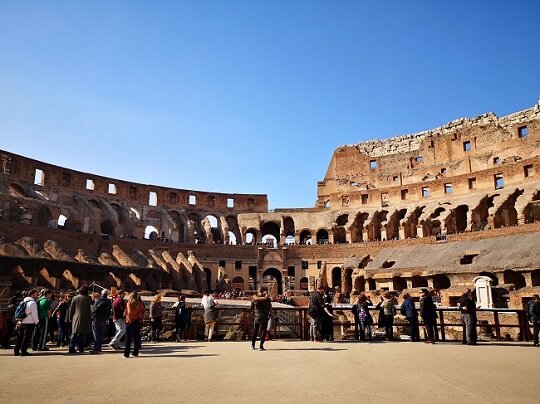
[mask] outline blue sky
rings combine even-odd
[[[437,127],[454,119],[493,112],[500,116],[533,106],[540,95],[540,0],[490,1],[253,1],[0,1],[0,148],[73,169],[137,182],[205,191],[268,194],[270,208],[309,207],[315,204],[317,182],[323,179],[334,148],[376,138],[381,139]]]

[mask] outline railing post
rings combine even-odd
[[[500,323],[499,320],[498,311],[494,310],[493,312],[494,316],[494,320],[496,331],[496,335],[497,341],[501,341]]]
[[[444,313],[442,309],[439,311],[440,317],[441,337],[442,341],[444,341],[446,340],[445,335],[445,330],[444,317]]]

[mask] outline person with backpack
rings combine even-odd
[[[32,343],[32,350],[36,351],[38,350],[47,351],[48,349],[46,345],[48,335],[49,325],[49,320],[52,312],[51,307],[50,299],[52,294],[52,291],[48,289],[43,289],[40,297],[37,302],[39,320],[39,324],[35,327],[34,332]]]
[[[17,339],[14,351],[14,356],[29,356],[31,355],[28,350],[35,327],[39,322],[38,310],[36,300],[38,297],[38,289],[31,289],[28,295],[17,307],[15,312],[16,320],[18,321],[17,326]]]
[[[2,339],[1,347],[5,349],[10,349],[10,342],[16,323],[15,312],[17,307],[19,303],[20,295],[19,291],[15,296],[13,296],[9,299],[8,304],[6,315],[6,331]]]
[[[528,312],[529,318],[533,325],[533,343],[535,347],[539,347],[540,317],[540,299],[538,294],[532,295],[532,300],[528,302]]]
[[[103,334],[105,329],[105,326],[111,315],[112,305],[108,297],[109,293],[109,289],[103,289],[99,298],[96,299],[91,309],[92,325],[92,329],[94,340],[94,345],[90,353],[97,353],[101,352]]]

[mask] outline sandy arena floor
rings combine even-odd
[[[418,402],[439,403],[473,402],[478,403],[540,403],[540,349],[527,344],[487,344],[474,347],[450,343],[431,345],[407,342],[393,343],[375,342],[370,344],[349,342],[315,343],[296,341],[268,341],[265,352],[251,351],[249,342],[203,342],[144,344],[140,357],[126,359],[118,352],[108,349],[100,355],[66,355],[66,349],[54,349],[27,357],[14,357],[12,350],[0,350],[0,373],[2,377],[0,403],[58,402],[125,402],[226,403],[343,403],[347,402],[400,403]]]

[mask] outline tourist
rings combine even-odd
[[[401,313],[406,317],[409,324],[409,332],[411,341],[415,342],[420,340],[419,333],[417,311],[409,293],[405,293],[403,297],[404,299],[401,308]]]
[[[71,298],[69,294],[64,294],[60,300],[60,302],[52,314],[52,318],[55,319],[58,327],[59,333],[57,344],[57,346],[61,346],[63,347],[68,344],[69,338],[69,331],[68,312]]]
[[[329,341],[334,341],[333,331],[333,315],[332,300],[332,296],[328,291],[323,295],[324,305],[325,309],[321,321],[321,336],[322,340]]]
[[[25,309],[26,316],[17,323],[17,338],[14,350],[14,356],[30,356],[28,349],[36,325],[39,324],[39,318],[36,300],[38,297],[38,289],[31,289],[28,294],[29,295],[22,300],[27,303]]]
[[[158,292],[154,297],[151,302],[149,310],[149,314],[151,323],[151,334],[150,341],[155,342],[159,342],[159,337],[163,327],[162,322],[162,318],[163,308],[161,302],[162,297]]]
[[[89,295],[89,287],[84,284],[79,290],[77,295],[72,300],[69,312],[69,316],[72,326],[72,333],[69,348],[69,353],[76,353],[75,347],[78,346],[78,352],[83,354],[87,335],[91,333],[92,322],[91,313],[92,301]]]
[[[317,341],[321,341],[321,325],[322,321],[325,311],[323,296],[325,289],[323,285],[319,285],[317,290],[313,292],[310,297],[308,311],[309,318],[310,324],[310,339],[312,342]],[[328,316],[332,316],[329,312]]]
[[[207,291],[203,291],[203,296],[201,300],[201,304],[204,310],[205,332],[205,339],[211,342],[217,318],[217,304],[214,299],[212,295]]]
[[[129,358],[130,354],[136,357],[139,355],[139,351],[141,347],[141,329],[143,324],[145,309],[144,305],[140,299],[137,292],[133,291],[130,295],[127,302],[125,315],[126,327],[126,338],[124,351],[123,355],[125,358]],[[133,341],[133,351],[131,351],[131,345]]]
[[[102,341],[103,335],[105,328],[106,322],[110,319],[112,306],[108,296],[109,296],[109,289],[103,289],[100,297],[96,300],[92,306],[91,310],[92,324],[92,329],[94,340],[94,345],[91,353],[97,353],[101,352]]]
[[[121,349],[119,342],[124,335],[126,331],[126,324],[124,315],[126,307],[126,303],[124,299],[125,293],[123,290],[119,290],[117,295],[114,299],[112,305],[112,309],[113,321],[116,331],[114,336],[109,343],[109,346],[114,349]]]
[[[427,335],[425,343],[429,343],[434,344],[435,342],[437,315],[436,307],[433,301],[431,294],[428,289],[421,289],[420,310],[420,314],[422,317]]]
[[[251,309],[253,312],[254,324],[251,343],[252,350],[256,350],[255,346],[257,337],[260,333],[260,340],[259,351],[265,351],[264,345],[269,317],[272,306],[271,300],[264,287],[260,287],[257,294],[253,296],[251,304]]]
[[[372,341],[372,331],[371,327],[373,323],[373,319],[371,315],[368,307],[373,305],[371,301],[366,295],[362,292],[358,299],[356,312],[358,317],[358,323],[360,327],[359,339],[363,341],[367,340],[368,341]]]
[[[477,316],[476,312],[477,308],[475,303],[472,297],[472,292],[470,289],[466,289],[465,293],[460,297],[459,303],[462,319],[464,326],[466,344],[471,345],[477,345]]]
[[[19,303],[19,297],[21,297],[20,292],[17,292],[17,294],[9,299],[7,308],[6,317],[6,330],[4,335],[2,339],[1,347],[5,349],[10,349],[10,341],[17,322],[15,318],[15,312],[17,307]]]
[[[189,335],[189,328],[191,325],[191,313],[186,304],[184,295],[180,295],[177,302],[172,306],[175,310],[175,318],[176,338],[179,343],[183,339],[187,342]]]
[[[50,300],[50,307],[51,313],[49,318],[48,319],[48,326],[49,342],[54,343],[57,338],[56,337],[56,331],[58,330],[58,326],[55,315],[53,315],[53,314],[58,306],[60,301],[56,298],[56,294],[53,292],[50,297],[49,302]]]
[[[32,344],[32,348],[34,351],[39,350],[47,351],[46,343],[48,334],[48,327],[49,319],[51,315],[50,299],[53,291],[47,289],[43,289],[40,297],[37,302],[39,320],[39,324],[34,329],[34,334]]]
[[[536,294],[532,296],[532,300],[528,302],[528,312],[529,318],[533,325],[533,342],[535,347],[539,347],[539,342],[540,320],[540,301],[539,296],[540,295]]]
[[[383,314],[384,318],[385,335],[387,340],[389,341],[393,340],[393,329],[394,317],[396,313],[395,307],[396,301],[392,294],[388,292],[385,292],[384,297],[380,297],[380,303],[376,306],[381,310],[379,314]]]

